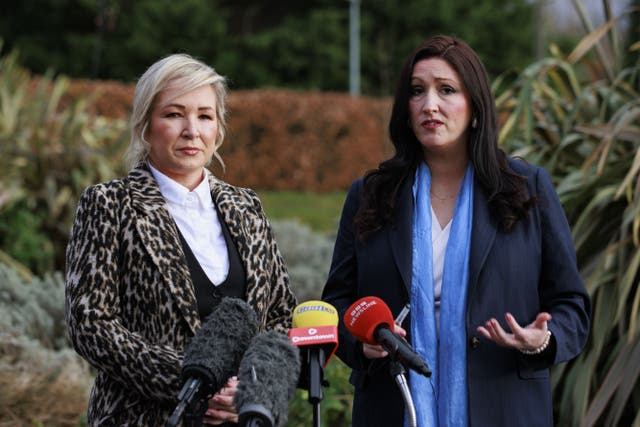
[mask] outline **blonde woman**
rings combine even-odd
[[[198,330],[203,320],[224,297],[242,298],[256,311],[260,330],[287,331],[296,299],[290,288],[288,274],[257,195],[252,190],[235,187],[216,178],[205,167],[215,158],[222,163],[217,151],[225,136],[225,80],[209,66],[187,55],[177,54],[164,58],[150,66],[137,82],[132,115],[131,140],[127,155],[131,170],[126,177],[86,188],[80,199],[67,250],[66,295],[68,332],[76,351],[96,369],[96,377],[88,407],[88,421],[91,426],[108,425],[163,426],[176,404],[180,387],[181,362],[185,345]],[[233,376],[223,389],[211,399],[203,423],[213,425],[232,425],[238,421],[232,398],[238,382]]]

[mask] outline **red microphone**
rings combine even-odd
[[[407,341],[393,332],[394,321],[390,310],[384,301],[377,297],[369,296],[360,299],[353,303],[346,311],[343,320],[348,331],[357,339],[362,342],[373,345],[381,345],[389,354],[392,359],[397,360],[407,367],[427,377],[432,374],[425,362],[419,354],[415,353]]]

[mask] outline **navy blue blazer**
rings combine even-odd
[[[572,237],[566,217],[550,179],[544,170],[521,161],[511,160],[510,165],[514,171],[526,177],[529,192],[538,199],[527,220],[521,221],[509,232],[502,231],[489,210],[486,195],[476,180],[474,186],[473,223],[466,310],[467,358],[469,426],[526,426],[537,427],[553,425],[549,368],[554,364],[569,360],[580,353],[588,337],[590,317],[590,300],[578,271]],[[391,223],[362,241],[355,237],[353,219],[358,208],[362,186],[361,178],[352,184],[343,209],[330,270],[322,298],[336,307],[340,316],[338,356],[352,369],[351,381],[354,386],[353,426],[403,427],[404,407],[400,393],[383,360],[372,361],[364,357],[361,346],[345,328],[341,318],[351,303],[364,296],[378,296],[386,302],[395,316],[409,300],[412,270],[412,233],[413,213],[412,178],[403,184]],[[541,311],[549,312],[553,317],[548,326],[553,335],[550,347],[539,356],[525,356],[516,350],[500,347],[477,333],[475,329],[493,316],[508,330],[504,317],[505,312],[511,312],[521,325],[531,323]],[[409,332],[410,321],[408,317],[402,325]]]

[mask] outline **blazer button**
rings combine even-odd
[[[475,349],[476,348],[480,345],[480,340],[478,337],[474,336],[470,339],[470,343],[471,347]]]

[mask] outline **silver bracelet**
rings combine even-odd
[[[546,335],[546,337],[542,345],[532,350],[520,349],[519,350],[522,354],[529,355],[536,355],[542,353],[548,346],[550,342],[551,335],[551,331],[547,330]]]

